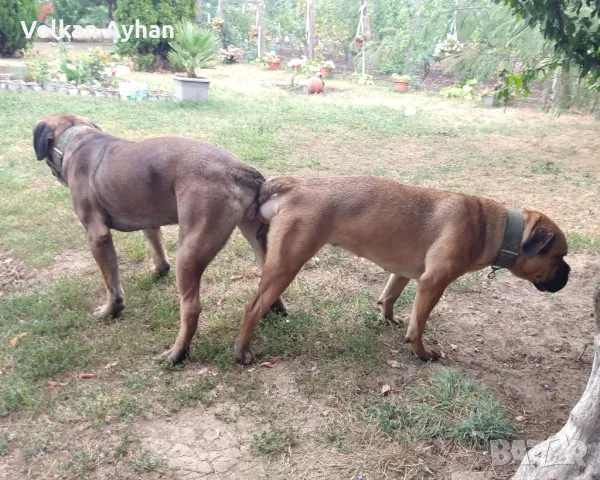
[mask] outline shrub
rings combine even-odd
[[[444,98],[460,98],[469,100],[473,99],[476,95],[475,87],[477,83],[477,79],[472,79],[465,82],[446,87],[439,92],[439,95]]]
[[[174,25],[181,22],[193,21],[196,15],[196,0],[119,0],[118,6],[115,15],[118,25],[135,25],[138,18],[140,24],[145,26],[156,25],[162,30],[163,25]],[[169,49],[169,39],[144,37],[135,38],[135,31],[127,42],[117,42],[117,53],[134,56],[139,69],[148,69],[155,61],[159,63],[166,60]]]
[[[220,49],[219,58],[225,63],[230,64],[240,62],[244,59],[244,53],[243,49],[232,46],[234,45],[229,45],[227,49]]]
[[[200,29],[193,22],[190,21],[178,24],[175,31],[175,40],[170,43],[172,50],[167,54],[172,66],[176,68],[183,68],[188,77],[196,77],[197,70],[212,66],[217,59],[219,48],[219,42],[218,38],[214,32]]]
[[[12,55],[18,50],[24,48],[30,41],[26,39],[20,23],[23,20],[29,29],[31,23],[37,19],[37,13],[38,9],[36,0],[0,0],[0,55]]]

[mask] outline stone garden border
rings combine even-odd
[[[0,91],[4,90],[23,91],[31,90],[32,91],[42,91],[55,92],[72,95],[91,96],[106,98],[120,98],[118,89],[105,88],[81,85],[48,83],[43,85],[33,82],[26,82],[22,80],[11,80],[9,75],[0,79]],[[170,93],[162,91],[158,91],[154,93],[148,93],[144,100],[150,101],[165,100],[175,100],[174,95]]]

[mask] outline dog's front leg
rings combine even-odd
[[[418,281],[417,293],[414,302],[409,325],[404,341],[411,344],[411,346],[416,355],[423,360],[434,360],[440,357],[440,353],[433,348],[425,347],[422,340],[422,334],[426,323],[432,310],[438,302],[446,288],[454,278],[449,273],[443,272],[436,272],[426,271]]]
[[[88,227],[88,241],[90,249],[100,269],[105,283],[107,294],[107,298],[106,303],[95,310],[94,314],[97,318],[114,317],[118,317],[124,308],[124,294],[121,286],[118,269],[117,257],[110,231],[105,225],[94,225]]]

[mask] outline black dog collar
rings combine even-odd
[[[492,265],[492,275],[499,269],[512,267],[518,257],[518,252],[522,237],[524,226],[524,218],[521,211],[509,210],[507,217],[507,222],[502,245],[498,254],[498,255]]]
[[[63,132],[54,148],[51,156],[52,164],[53,168],[57,170],[58,173],[62,173],[62,167],[64,152],[67,146],[69,141],[73,135],[83,130],[92,128],[94,128],[88,125],[75,125],[77,126],[70,127]]]

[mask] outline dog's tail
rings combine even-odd
[[[297,183],[297,179],[290,177],[276,177],[267,180],[261,187],[258,199],[259,206],[263,205],[270,197],[276,194],[284,193],[292,189]]]
[[[264,183],[266,179],[257,170],[249,166],[245,166],[241,167],[237,167],[232,169],[231,174],[235,182],[246,187],[254,190],[257,194]]]

